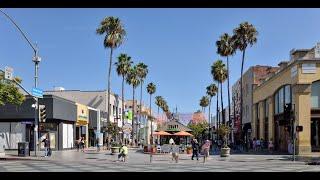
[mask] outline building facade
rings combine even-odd
[[[232,87],[232,104],[231,111],[234,117],[232,123],[235,130],[235,138],[237,139],[241,138],[247,140],[251,138],[252,124],[252,113],[251,108],[253,104],[253,89],[258,85],[265,79],[273,75],[278,69],[278,67],[267,66],[263,66],[257,65],[258,66],[253,66],[248,69],[243,75],[243,89],[242,118],[242,122],[240,122],[240,110],[241,112],[240,103],[241,99],[240,98],[241,93],[240,90],[240,79],[236,81],[236,82]]]
[[[297,140],[296,147],[297,153],[301,155],[313,153],[320,151],[320,131],[320,52],[320,44],[317,44],[314,48],[306,49],[292,50],[290,54],[291,58],[289,62],[284,62],[280,63],[280,69],[272,76],[268,78],[254,89],[253,94],[253,114],[252,118],[253,136],[259,138],[267,139],[273,141],[277,151],[290,152],[289,146],[292,142],[293,138],[292,127],[290,123],[291,119],[287,119],[284,115],[284,111],[286,104],[292,104],[292,115],[295,120],[295,126],[303,126],[303,132],[298,132],[296,136]]]
[[[46,118],[45,122],[39,122],[39,140],[43,139],[45,136],[49,136],[51,148],[55,150],[72,149],[74,146],[76,123],[76,117],[77,107],[74,102],[56,96],[48,95],[44,95],[44,97],[39,99],[39,105],[45,105],[46,109]],[[29,142],[29,146],[31,150],[34,150],[34,127],[35,111],[32,105],[34,101],[32,97],[26,95],[26,100],[19,106],[12,105],[8,104],[0,107],[0,141],[5,145],[5,149],[18,149],[18,142]],[[43,149],[43,143],[40,143],[40,148]]]

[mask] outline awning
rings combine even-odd
[[[164,131],[160,131],[158,132],[154,132],[153,135],[167,136],[166,135],[168,136],[173,135],[169,133]]]
[[[184,131],[181,131],[176,133],[173,135],[180,136],[193,136],[193,135],[189,133]]]

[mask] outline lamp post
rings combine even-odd
[[[30,45],[34,52],[34,55],[32,60],[35,64],[35,76],[34,74],[35,83],[34,85],[36,89],[38,85],[38,70],[41,59],[38,55],[38,51],[37,47],[34,46],[27,37],[26,35],[21,29],[9,15],[0,9],[0,12],[8,18],[14,25],[17,28],[24,38],[28,43]],[[39,106],[37,97],[35,97],[35,122],[34,133],[35,131],[34,141],[34,145],[35,155],[36,157],[37,145],[37,144],[39,136],[38,132],[39,120],[38,122],[39,116],[39,110],[38,106]],[[39,145],[38,149],[40,147]]]

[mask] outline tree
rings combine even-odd
[[[126,80],[129,85],[132,85],[133,91],[133,98],[132,115],[132,133],[132,142],[135,143],[135,128],[138,128],[136,127],[135,110],[135,91],[136,87],[140,84],[140,81],[137,74],[137,66],[131,67],[127,74]]]
[[[216,85],[214,84],[212,84],[206,87],[206,92],[209,97],[210,97],[209,102],[209,112],[208,119],[209,125],[209,127],[211,122],[212,124],[211,119],[210,111],[212,98],[214,95],[215,97],[218,89]]]
[[[203,112],[205,112],[205,108],[209,105],[209,98],[207,96],[204,96],[200,99],[200,103],[199,104],[202,108]]]
[[[207,129],[208,125],[209,124],[205,121],[202,121],[198,123],[194,123],[190,122],[188,125],[188,126],[192,131],[192,133],[195,137],[196,138],[200,140],[201,138],[202,140],[202,137]]]
[[[242,80],[243,72],[243,68],[245,56],[245,52],[248,45],[253,46],[257,41],[257,37],[258,33],[254,26],[253,25],[248,23],[249,22],[243,22],[238,27],[233,30],[234,36],[233,35],[234,43],[234,47],[239,50],[242,51],[242,59],[241,68],[240,87],[240,124],[242,125],[243,104],[243,90],[242,86],[243,86]]]
[[[227,71],[225,67],[225,64],[221,61],[223,60],[218,60],[212,65],[211,69],[211,73],[213,76],[214,80],[218,81],[220,83],[220,87],[221,93],[220,91],[221,98],[221,102],[222,118],[222,122],[225,123],[225,119],[223,107],[223,93],[222,83],[227,79],[228,75]]]
[[[219,55],[227,58],[227,74],[230,74],[229,67],[229,60],[228,58],[229,56],[234,54],[236,49],[234,47],[234,38],[230,37],[227,33],[224,33],[216,43],[217,48],[217,52]],[[231,124],[230,106],[231,108],[230,97],[230,92],[229,75],[227,79],[228,97],[228,108],[229,121]]]
[[[20,105],[24,102],[25,98],[25,97],[19,90],[19,89],[13,81],[7,80],[4,79],[4,74],[2,73],[0,73],[0,106],[3,106],[7,104]],[[23,82],[22,81],[19,77],[15,77],[14,80],[19,83]]]
[[[150,116],[149,116],[150,118],[152,117],[151,110],[151,101],[152,93],[153,95],[156,91],[156,87],[155,84],[151,83],[150,82],[147,86],[147,91],[150,96],[150,104],[149,102],[150,106],[150,110],[149,108],[150,112]],[[153,133],[153,122],[152,124],[153,120],[151,119],[149,120],[151,120],[151,137],[150,141],[151,139],[151,144],[153,144],[153,135],[152,137]]]
[[[142,88],[144,80],[146,77],[148,73],[148,66],[143,63],[141,63],[141,62],[137,64],[137,74],[140,81],[141,88],[140,89],[140,99],[139,114],[139,122],[141,122],[141,117],[142,101]],[[139,138],[137,139],[140,139],[140,135]]]
[[[158,107],[158,115],[159,113],[159,108],[163,106],[163,104],[164,100],[162,96],[156,96],[155,99],[156,100],[155,103]]]
[[[122,76],[122,127],[124,124],[124,98],[124,84],[125,78],[129,71],[133,62],[131,61],[131,57],[126,54],[120,54],[118,58],[118,62],[115,63],[116,67],[117,73],[119,76]]]
[[[107,122],[107,130],[108,134],[111,134],[113,138],[115,137],[119,134],[120,130],[120,129],[117,124],[118,123]]]
[[[104,41],[103,43],[105,48],[110,48],[109,71],[108,69],[108,83],[107,85],[108,91],[106,108],[108,109],[108,115],[107,120],[109,123],[110,119],[110,104],[111,74],[112,58],[113,50],[118,47],[123,43],[126,32],[119,18],[118,18],[112,16],[104,18],[101,22],[100,25],[96,30],[97,35],[105,35],[104,37]]]
[[[218,135],[222,136],[223,140],[223,147],[226,148],[228,147],[226,141],[227,143],[227,136],[230,132],[230,130],[231,130],[229,126],[222,124],[217,130]]]

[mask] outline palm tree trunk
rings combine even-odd
[[[242,84],[243,78],[243,69],[245,54],[245,48],[243,51],[242,57],[241,70],[240,85],[240,131],[242,135],[242,122],[243,106],[242,108],[243,104],[243,82]]]
[[[149,107],[150,113],[151,127],[151,138],[150,139],[152,145],[153,143],[153,119],[151,119],[152,114],[151,113],[151,96],[152,96],[150,93],[150,101],[149,99],[150,103],[150,109]]]
[[[210,96],[209,104],[208,117],[208,122],[209,126],[208,137],[210,140],[210,131],[211,124],[211,120],[210,116],[211,118],[210,114],[210,110],[212,97]]]
[[[111,84],[111,75],[112,59],[113,49],[111,46],[110,57],[109,64],[108,79],[108,91],[107,100],[107,104],[106,106],[108,110],[108,113],[107,122],[110,122],[110,104],[109,106],[110,102],[110,92],[111,86],[110,88]]]
[[[140,91],[140,99],[139,114],[139,121],[137,121],[141,123],[141,117],[142,103],[142,89],[143,81],[141,81],[141,85],[140,88],[141,86]],[[140,130],[140,123],[137,130],[137,132],[141,131]],[[140,133],[138,133],[138,140],[139,142],[140,140]]]
[[[217,88],[217,101],[216,108],[216,112],[217,124],[218,122],[217,129],[220,125],[220,121],[219,112],[219,88]]]
[[[135,89],[133,85],[133,99],[132,114],[132,144],[135,145],[135,131],[136,127],[135,120]]]
[[[230,115],[231,110],[230,95],[230,91],[229,78],[230,74],[229,73],[229,64],[228,55],[227,58],[227,75],[228,73],[227,80],[228,95],[228,119],[229,117],[228,121],[229,119],[229,124],[231,124],[231,113]]]
[[[122,115],[122,128],[124,125],[124,116],[125,114],[124,111],[125,113],[124,108],[124,98],[125,100],[124,95],[124,82],[125,78],[123,74],[122,85],[122,113],[121,111]],[[124,134],[122,131],[122,142],[124,142]]]
[[[221,104],[222,118],[222,123],[225,124],[224,108],[223,103],[223,99],[222,86],[222,82],[220,82],[221,90],[221,94],[220,92],[221,98]]]

